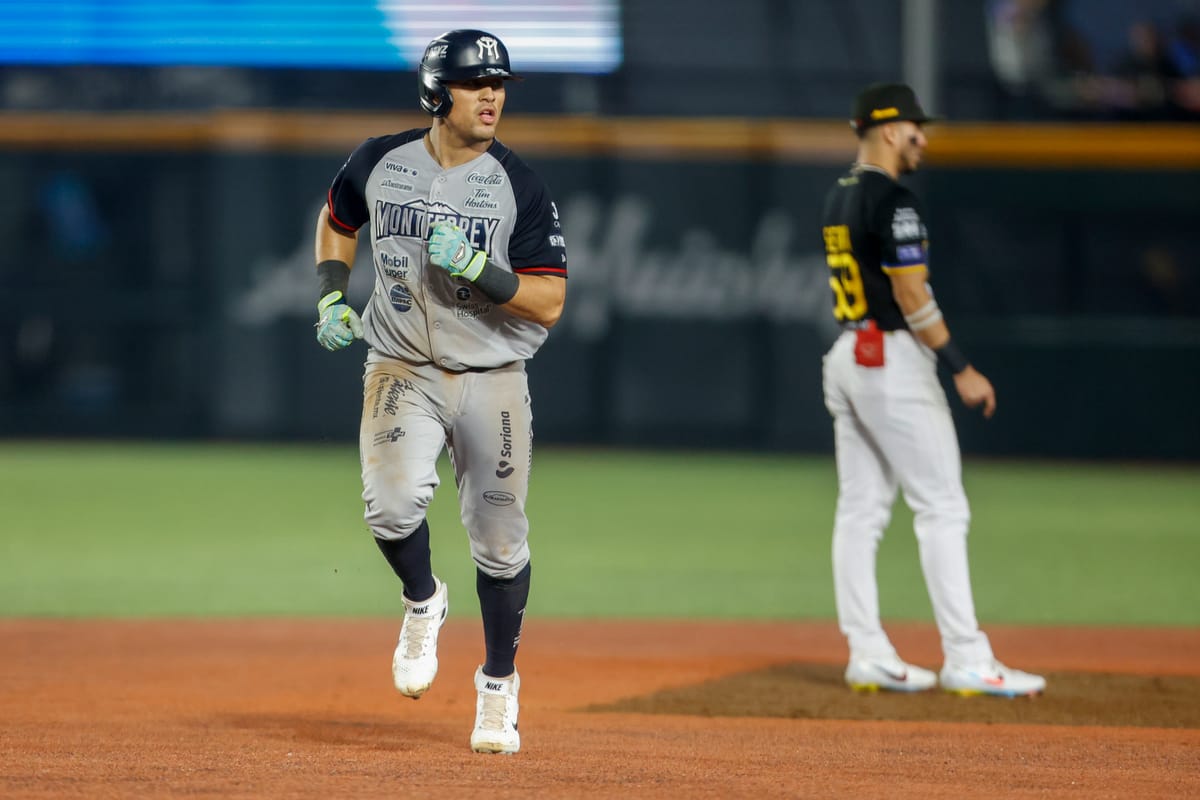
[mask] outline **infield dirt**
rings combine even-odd
[[[839,682],[845,646],[832,623],[698,623],[529,620],[517,663],[522,674],[522,752],[512,757],[476,755],[467,746],[475,705],[471,676],[483,653],[478,622],[452,619],[443,631],[440,673],[432,691],[416,702],[391,689],[389,664],[398,621],[291,620],[213,621],[0,620],[0,797],[395,797],[447,798],[620,797],[638,798],[779,797],[1200,797],[1200,629],[987,628],[999,656],[1014,666],[1046,673],[1050,684],[1044,697],[1009,700],[944,695],[855,695]],[[932,668],[941,662],[935,633],[929,626],[889,625],[904,657]]]

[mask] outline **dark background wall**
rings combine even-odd
[[[412,109],[414,75],[302,70],[5,67],[0,77],[8,111],[0,117],[0,283],[7,309],[0,317],[0,435],[184,437],[354,440],[363,349],[329,355],[313,342],[312,225],[329,181],[352,144],[234,147],[217,139],[124,137],[118,147],[90,135],[87,116],[27,117],[20,111],[80,111],[220,114],[222,108]],[[628,153],[591,148],[517,148],[549,181],[562,210],[572,268],[566,314],[530,367],[541,441],[829,451],[832,437],[820,390],[820,357],[835,334],[815,219],[824,189],[854,153],[847,131],[844,154],[823,152]],[[1001,163],[985,154],[974,160],[936,160],[911,180],[929,207],[934,288],[958,339],[999,388],[1000,414],[987,424],[956,406],[964,449],[976,453],[1100,457],[1200,458],[1200,430],[1193,407],[1200,381],[1200,171],[1194,158],[1176,163]],[[624,5],[625,64],[609,76],[535,75],[511,92],[508,113],[720,118],[760,125],[766,117],[843,118],[853,92],[864,82],[901,76],[900,5],[889,0],[815,3],[768,0],[739,4],[737,13],[668,0]],[[984,4],[941,2],[937,22],[939,109],[953,118],[994,123],[1009,110],[989,63]],[[351,294],[361,305],[370,290],[370,268],[357,269]],[[355,117],[330,112],[325,123],[358,136]],[[1079,124],[1080,141],[1119,135]],[[1103,4],[1115,29],[1127,23],[1112,4]],[[65,127],[77,131],[69,140],[43,144]],[[1194,123],[1178,123],[1181,137],[1195,137]]]
[[[312,338],[311,230],[324,190],[344,154],[23,154],[0,157],[12,208],[4,216],[9,252],[5,294],[18,300],[0,324],[5,349],[0,376],[0,429],[3,433],[354,439],[362,350],[329,355]],[[841,166],[753,162],[534,157],[559,199],[572,262],[565,317],[532,365],[539,436],[550,441],[707,445],[822,450],[832,443],[820,393],[819,359],[833,337],[825,264],[815,231],[820,197]],[[1001,413],[987,424],[961,413],[964,447],[975,451],[1058,455],[1194,457],[1200,450],[1192,404],[1200,383],[1200,291],[1195,260],[1200,244],[1194,209],[1200,174],[1174,171],[930,168],[913,181],[929,201],[934,288],[961,342],[1000,389]],[[350,292],[360,305],[370,291],[370,263],[362,263]]]

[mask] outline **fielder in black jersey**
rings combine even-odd
[[[870,86],[857,96],[851,124],[859,138],[858,158],[830,190],[823,209],[822,240],[830,273],[834,316],[845,329],[823,360],[825,403],[833,418],[839,490],[833,539],[834,584],[839,625],[849,644],[846,683],[858,690],[922,691],[937,686],[959,694],[1026,695],[1044,691],[1044,678],[1001,665],[976,620],[965,543],[971,514],[962,484],[960,451],[947,399],[936,374],[939,361],[949,369],[962,401],[990,418],[996,406],[993,386],[955,346],[928,283],[928,238],[921,203],[898,179],[918,167],[927,143],[922,125],[930,120],[907,85],[885,84]],[[912,510],[922,567],[945,657],[940,674],[902,661],[881,625],[876,578],[876,550],[887,526],[898,488]]]
[[[882,331],[907,330],[903,313],[894,297],[891,276],[903,274],[923,274],[926,269],[926,234],[921,207],[915,195],[880,167],[859,163],[842,177],[828,195],[823,215],[823,238],[831,273],[830,282],[834,295],[834,316],[846,328],[862,328],[870,320]]]

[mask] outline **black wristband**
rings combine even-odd
[[[947,340],[945,344],[935,350],[937,356],[940,363],[947,367],[952,374],[956,375],[964,370],[969,366],[969,362],[965,356],[953,342],[952,340]]]
[[[351,269],[346,263],[338,260],[325,260],[316,265],[316,269],[319,279],[319,291],[318,300],[335,291],[339,291],[346,297]]]
[[[496,303],[502,305],[511,300],[515,295],[519,287],[520,280],[517,275],[494,265],[488,260],[479,276],[472,283]]]

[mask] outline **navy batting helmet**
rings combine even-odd
[[[435,38],[426,48],[419,68],[418,81],[419,98],[423,109],[436,117],[444,117],[449,113],[452,103],[451,95],[444,82],[467,81],[484,77],[499,77],[503,79],[520,79],[511,70],[507,49],[497,37],[482,30],[466,29],[448,31]]]

